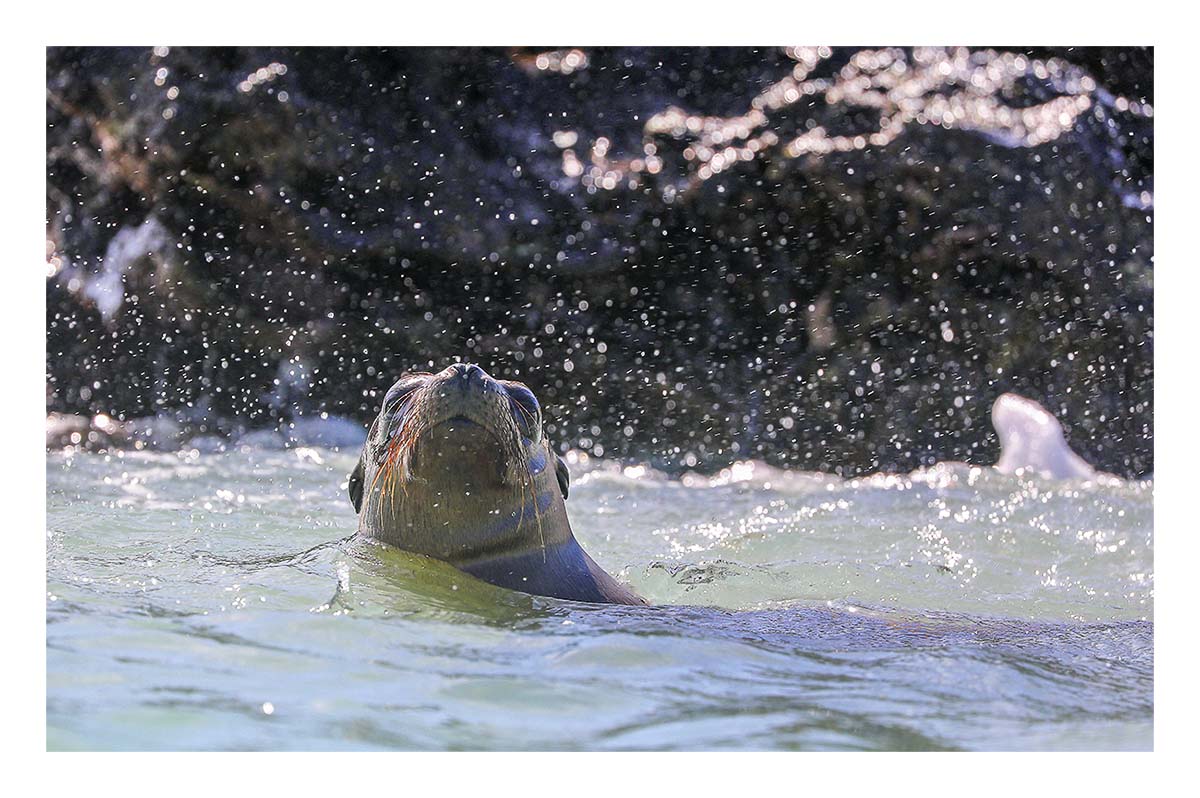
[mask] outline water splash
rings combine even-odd
[[[1096,476],[1095,470],[1072,450],[1066,442],[1062,427],[1056,418],[1035,402],[1012,393],[1008,393],[997,398],[992,408],[992,421],[1001,441],[1002,453],[996,465],[997,470],[1007,474],[1028,472],[1052,479],[1089,479]]]

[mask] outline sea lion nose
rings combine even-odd
[[[483,369],[477,365],[468,363],[455,363],[447,369],[451,376],[457,380],[461,381],[459,384],[465,389],[469,387],[483,383],[487,376]]]

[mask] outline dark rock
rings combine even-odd
[[[1091,74],[1055,62],[987,93],[961,85],[936,86],[919,97],[959,96],[938,124],[907,123],[886,143],[789,156],[787,142],[880,133],[880,111],[827,94],[843,75],[877,56],[836,49],[806,76],[826,87],[768,114],[763,128],[778,141],[713,171],[712,133],[688,128],[689,117],[721,126],[746,114],[761,91],[784,84],[801,61],[775,49],[596,49],[583,54],[477,49],[50,49],[48,53],[48,237],[55,245],[47,288],[50,409],[142,417],[209,399],[198,433],[234,434],[230,422],[273,428],[324,412],[368,422],[398,373],[462,357],[529,383],[546,405],[558,443],[680,467],[715,468],[741,457],[846,473],[910,468],[944,458],[994,463],[1000,449],[986,416],[993,399],[1009,390],[1029,396],[1066,421],[1069,445],[1103,470],[1131,476],[1152,470],[1153,350],[1152,201],[1152,50],[1057,50]],[[953,116],[963,97],[1019,120],[1025,109],[1053,109],[1026,130],[974,122],[986,107]],[[907,50],[898,56],[914,70],[923,55]]]

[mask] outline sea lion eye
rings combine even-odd
[[[394,408],[395,404],[427,381],[429,375],[422,373],[403,374],[391,387],[385,396],[382,407],[386,410]]]
[[[535,443],[539,441],[541,436],[542,422],[540,407],[532,392],[525,386],[519,383],[509,382],[503,382],[502,384],[509,397],[510,406],[515,419],[531,440]]]
[[[404,399],[427,382],[431,375],[424,373],[405,373],[397,380],[386,393],[379,414],[371,426],[368,436],[377,446],[381,446],[398,426],[398,421],[403,415],[406,408]]]

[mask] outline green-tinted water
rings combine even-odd
[[[213,454],[48,454],[48,746],[53,749],[636,748],[1005,748],[1149,748],[1152,744],[1152,484],[1139,482],[1059,483],[1024,480],[955,464],[908,476],[849,481],[743,465],[714,480],[670,481],[648,472],[576,463],[569,509],[578,538],[597,561],[658,605],[650,609],[572,604],[499,590],[437,563],[350,540],[356,521],[342,487],[353,456],[304,449]]]

